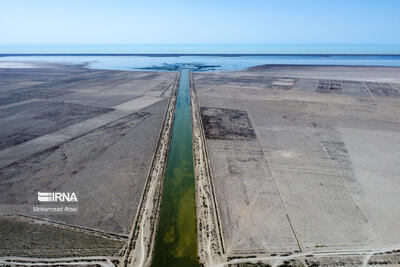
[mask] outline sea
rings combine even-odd
[[[110,44],[106,45],[0,45],[0,61],[20,61],[24,62],[35,61],[80,64],[86,64],[87,68],[100,69],[123,70],[153,70],[166,71],[171,70],[175,71],[184,68],[188,68],[195,71],[218,71],[241,70],[260,65],[349,65],[372,66],[400,66],[400,44],[272,44]]]

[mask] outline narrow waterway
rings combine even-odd
[[[192,143],[192,131],[189,78],[189,70],[183,69],[181,73],[172,135],[163,191],[161,206],[160,217],[157,234],[157,239],[153,259],[152,266],[199,266],[197,255],[196,209],[194,171],[193,166]]]

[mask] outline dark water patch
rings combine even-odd
[[[157,66],[153,66],[141,68],[138,69],[152,70],[167,71],[177,71],[185,69],[187,70],[196,71],[208,71],[215,70],[220,67],[222,66],[218,65],[209,65],[201,63],[176,63],[172,64],[164,63],[164,64]]]

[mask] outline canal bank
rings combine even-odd
[[[197,221],[198,253],[199,261],[205,266],[214,266],[227,260],[224,258],[225,250],[221,228],[221,224],[214,189],[205,137],[199,104],[197,92],[193,82],[193,73],[191,73],[190,78],[191,96],[192,122],[194,170],[196,185],[196,203]]]
[[[175,115],[167,165],[164,182],[158,226],[155,246],[152,263],[152,266],[199,266],[197,254],[196,207],[194,171],[193,166],[192,133],[190,90],[189,70],[184,68],[181,72],[178,94],[175,111]]]
[[[150,169],[148,175],[145,188],[142,194],[139,209],[131,229],[127,246],[123,252],[124,256],[120,266],[150,266],[154,249],[155,238],[157,229],[157,223],[162,192],[162,186],[164,179],[167,163],[169,149],[174,119],[177,95],[180,77],[180,73],[176,73],[175,80],[170,89],[171,91],[169,102],[165,115],[162,128],[160,131],[159,141],[153,152],[153,161]]]

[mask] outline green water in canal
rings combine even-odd
[[[164,184],[157,238],[153,259],[152,266],[199,266],[197,255],[197,247],[195,185],[194,176],[192,148],[192,129],[189,78],[189,70],[181,70],[181,73],[173,129],[167,166]]]

